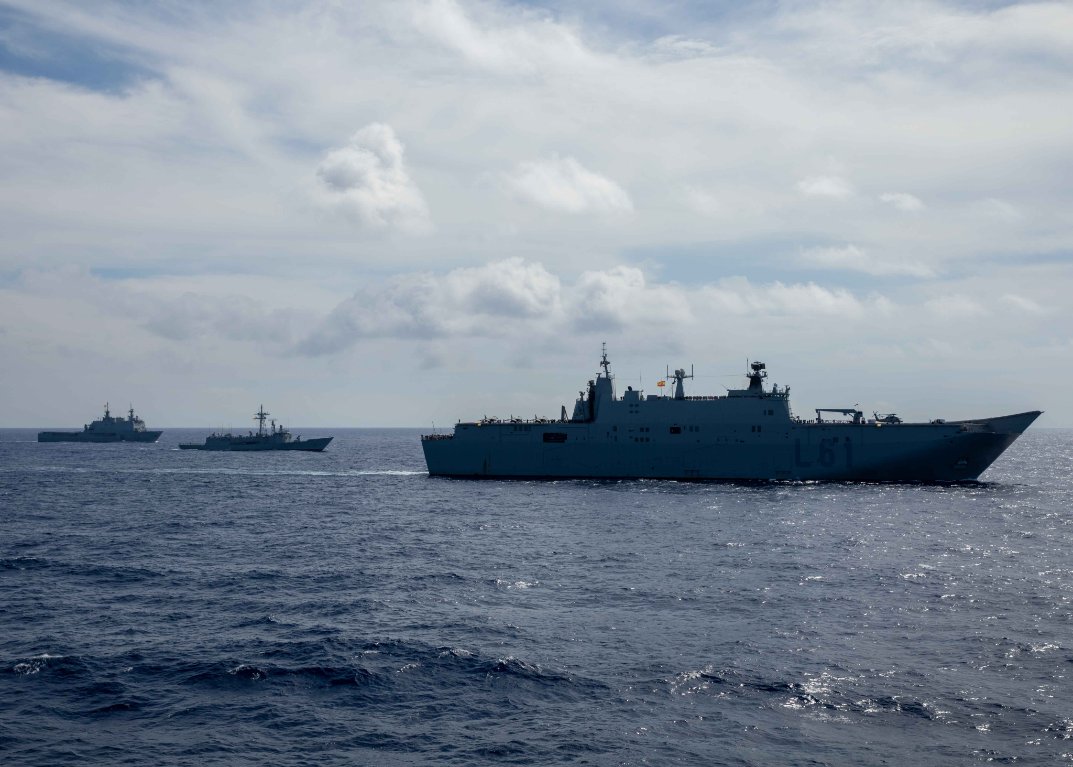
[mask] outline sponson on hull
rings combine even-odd
[[[1039,415],[1040,411],[962,421],[904,422],[894,414],[867,417],[856,407],[817,408],[815,419],[800,419],[791,412],[788,387],[767,386],[765,363],[753,361],[747,374],[748,386],[719,396],[686,396],[685,380],[693,377],[681,369],[674,371],[672,395],[647,395],[631,387],[618,397],[605,348],[600,364],[602,370],[579,395],[570,418],[564,408],[559,420],[486,419],[456,424],[453,435],[423,435],[422,444],[429,475],[477,478],[650,478],[699,480],[841,480],[947,482],[976,480]]]

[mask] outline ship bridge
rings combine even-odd
[[[617,398],[605,344],[600,363],[603,370],[580,391],[569,423],[586,423],[648,420],[662,423],[728,419],[754,421],[759,417],[787,421],[791,416],[789,405],[789,387],[779,388],[776,384],[766,389],[764,382],[767,376],[766,364],[754,361],[746,374],[750,385],[744,389],[729,389],[725,395],[686,395],[685,380],[694,378],[693,370],[677,369],[670,376],[673,393],[669,396],[662,393],[645,395],[644,390],[629,387]],[[658,387],[665,388],[667,381],[661,380]]]
[[[680,368],[660,382],[658,395],[629,386],[618,397],[604,346],[599,371],[579,393],[572,416],[555,419],[483,419],[479,422],[457,423],[453,435],[423,435],[422,444],[430,475],[465,477],[529,478],[619,478],[756,480],[962,481],[976,479],[1040,413],[1035,411],[972,421],[904,423],[893,414],[866,420],[858,406],[818,408],[815,421],[797,420],[790,412],[789,387],[766,386],[767,370],[763,362],[748,363],[746,388],[729,389],[721,396],[687,396],[684,383],[694,375]]]

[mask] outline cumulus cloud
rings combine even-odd
[[[816,197],[823,197],[841,200],[850,198],[854,193],[852,185],[845,179],[837,176],[821,175],[806,178],[798,182],[797,187],[798,191],[807,196]]]
[[[825,269],[854,271],[878,276],[901,275],[920,277],[934,277],[934,271],[926,265],[916,261],[903,259],[895,260],[881,259],[850,243],[841,247],[816,247],[803,250],[799,260],[805,265]]]
[[[917,197],[908,193],[899,193],[892,192],[879,195],[879,199],[883,202],[891,205],[899,210],[910,212],[920,211],[925,207],[922,201]]]
[[[550,210],[577,214],[591,211],[599,213],[625,213],[633,210],[633,205],[627,193],[615,182],[584,167],[573,157],[555,158],[539,161],[521,162],[508,178],[508,183],[519,197]]]
[[[322,203],[348,214],[367,227],[380,229],[393,228],[414,232],[427,230],[430,224],[427,205],[421,192],[409,175],[404,165],[404,148],[391,126],[374,122],[355,133],[347,145],[330,151],[316,168],[319,198]]]
[[[397,356],[409,367],[430,344],[476,371],[498,363],[505,349],[542,339],[577,347],[606,327],[635,347],[651,323],[665,342],[805,349],[819,367],[884,335],[901,348],[931,334],[970,355],[1017,367],[1028,349],[1071,360],[1061,286],[1069,283],[1068,157],[1073,156],[1073,7],[1059,3],[775,3],[748,13],[696,14],[696,4],[669,5],[652,43],[650,11],[636,4],[566,6],[489,0],[256,3],[237,13],[160,14],[151,3],[18,0],[20,42],[39,45],[53,61],[37,66],[20,44],[0,82],[0,273],[75,263],[114,274],[179,272],[200,277],[273,275],[298,293],[328,285],[311,321],[294,320],[291,337],[272,312],[293,299],[235,286],[263,306],[216,294],[149,298],[93,335],[130,339],[167,354],[220,362],[255,369],[269,347],[292,337],[345,345],[358,332],[364,359]],[[8,374],[0,378],[0,402],[24,403],[44,376],[32,360],[43,346],[87,344],[85,316],[96,316],[77,298],[11,297],[0,300]],[[800,283],[769,259],[763,282],[715,281],[710,274],[756,274],[755,255],[799,243],[856,243],[812,258],[814,267],[862,274],[924,276],[922,264],[952,277],[943,287],[989,312],[962,322],[936,322],[937,313],[957,314],[957,305],[923,305],[938,287],[912,280],[868,280],[895,299],[894,322],[876,323],[883,300],[837,287],[834,272]],[[520,277],[494,281],[499,310],[450,283],[457,266],[502,258],[505,252],[542,263],[560,285],[550,301]],[[310,199],[372,231],[425,231],[435,211],[437,238],[392,238],[389,249],[356,246],[353,228],[307,215]],[[343,312],[334,336],[317,322],[363,279],[365,307]],[[606,265],[640,259],[658,260],[681,284]],[[634,209],[624,226],[583,226],[583,216]],[[371,120],[354,115],[374,114],[392,127],[350,144],[344,139]],[[324,359],[317,395],[327,397],[341,360]],[[106,371],[150,368],[125,342],[122,361]],[[687,319],[679,328],[655,325],[671,306]],[[527,215],[517,200],[576,216]],[[577,159],[518,165],[556,149]],[[578,253],[602,266],[582,280]],[[61,380],[70,363],[58,355],[50,377]],[[451,388],[450,378],[421,383]]]
[[[729,278],[701,288],[699,292],[705,304],[734,315],[768,316],[773,315],[794,315],[798,316],[825,315],[850,318],[863,316],[867,304],[845,289],[828,289],[811,282],[802,284],[785,284],[779,281],[766,285],[755,285],[743,278]]]
[[[650,285],[643,272],[636,267],[618,266],[608,270],[583,272],[569,291],[569,303],[573,327],[585,330],[619,330],[639,321],[657,325],[686,322],[691,318],[688,297],[675,285]]]
[[[540,264],[514,258],[476,267],[451,270],[445,274],[417,273],[396,276],[382,286],[369,286],[341,303],[295,348],[302,354],[319,355],[339,352],[366,338],[418,339],[507,338],[522,343],[574,336],[579,332],[635,332],[657,329],[666,338],[669,327],[678,332],[719,315],[766,317],[859,317],[871,311],[887,312],[890,303],[878,297],[860,299],[844,289],[828,289],[813,283],[756,285],[741,277],[698,286],[651,282],[639,268],[624,265],[582,273],[566,284]]]
[[[556,322],[561,300],[559,280],[541,265],[512,258],[478,267],[453,270],[441,276],[423,272],[396,276],[385,285],[363,289],[336,307],[328,316],[298,347],[299,352],[313,355],[333,352],[351,345],[360,339],[383,337],[425,339],[458,336],[494,336],[508,331],[523,320],[534,320],[538,323]]]

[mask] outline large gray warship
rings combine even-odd
[[[103,417],[84,426],[81,432],[64,432],[44,431],[38,433],[37,442],[77,442],[92,443],[137,442],[149,443],[156,442],[162,433],[161,430],[147,430],[144,421],[135,416],[132,406],[129,410],[127,419],[112,416],[107,402]]]
[[[892,414],[867,417],[857,407],[817,408],[815,420],[794,417],[789,404],[790,387],[765,386],[766,366],[761,362],[750,363],[747,389],[731,389],[723,396],[685,396],[684,380],[693,377],[682,368],[673,372],[673,395],[650,395],[630,387],[618,398],[605,349],[600,364],[602,370],[579,395],[570,418],[564,405],[560,419],[485,419],[457,423],[452,434],[423,435],[422,444],[429,475],[474,478],[648,478],[690,480],[802,480],[940,482],[974,481],[1042,414],[1038,411],[974,420],[909,423]]]
[[[334,437],[317,438],[304,440],[300,437],[292,437],[291,433],[272,419],[270,428],[265,425],[270,414],[265,412],[262,405],[254,418],[260,423],[257,432],[251,432],[246,435],[235,435],[229,432],[220,434],[214,433],[207,437],[204,444],[180,444],[180,449],[189,450],[230,451],[277,451],[282,450],[319,452],[324,450]]]

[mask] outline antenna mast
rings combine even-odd
[[[602,342],[602,358],[599,364],[603,367],[604,371],[604,376],[609,378],[609,373],[608,369],[610,363],[607,357],[606,346],[606,342]]]
[[[263,410],[263,405],[262,403],[257,414],[255,414],[255,418],[259,423],[258,436],[265,436],[265,421],[270,414]]]

